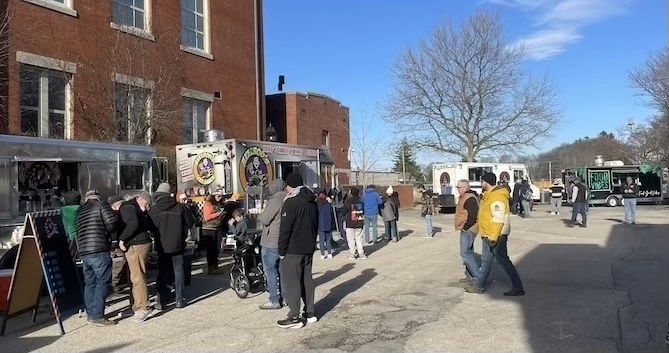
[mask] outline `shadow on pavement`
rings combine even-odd
[[[315,286],[322,285],[330,281],[335,279],[354,268],[355,264],[347,263],[338,269],[334,270],[329,270],[324,273],[318,277],[314,279]]]
[[[537,247],[516,264],[527,292],[524,297],[505,297],[500,293],[510,288],[508,277],[502,273],[494,274],[498,284],[491,285],[486,295],[499,299],[512,300],[522,307],[526,332],[533,352],[614,352],[618,351],[653,352],[666,351],[664,336],[669,314],[669,225],[640,225],[633,227],[622,225],[613,225],[606,247],[589,244],[545,244]],[[513,249],[513,237],[509,246]]]
[[[369,245],[364,246],[365,254],[368,256],[388,245],[389,242],[383,240],[375,244]]]
[[[338,305],[346,296],[355,292],[376,276],[377,272],[373,269],[364,269],[359,275],[340,284],[330,289],[330,291],[326,296],[322,298],[315,304],[316,314],[318,317],[322,317]]]
[[[400,238],[400,241],[405,237],[410,235],[415,231],[411,230],[401,230],[403,231],[399,231],[398,234]]]
[[[112,345],[96,349],[84,351],[87,353],[102,353],[113,352],[118,351],[124,347],[128,346],[136,342],[133,342],[135,341],[127,343]]]
[[[56,336],[26,337],[4,337],[0,338],[1,346],[3,352],[28,352],[38,350],[49,345],[53,343],[62,336],[58,335]]]

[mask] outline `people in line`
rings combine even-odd
[[[129,270],[126,258],[124,252],[118,248],[121,222],[118,222],[116,226],[117,230],[113,234],[111,246],[111,255],[113,264],[112,267],[112,284],[111,288],[113,292],[118,293],[121,289],[129,284]],[[124,201],[124,199],[117,195],[115,195],[108,198],[107,202],[119,219],[120,217],[120,208]],[[132,305],[132,296],[130,296],[131,300],[131,307]]]
[[[482,239],[482,248],[481,265],[478,277],[474,283],[464,288],[467,293],[484,293],[488,277],[492,269],[493,259],[497,260],[511,280],[512,289],[503,295],[508,296],[521,296],[525,294],[524,288],[518,272],[508,256],[507,249],[508,238],[510,233],[510,222],[508,205],[510,196],[507,189],[496,185],[497,179],[494,173],[487,173],[482,176],[481,186],[484,191],[477,219],[480,235]]]
[[[268,188],[271,196],[261,214],[259,220],[262,226],[262,234],[260,244],[262,261],[266,279],[267,289],[269,296],[268,301],[260,306],[260,309],[267,310],[273,310],[282,308],[282,298],[280,285],[279,268],[279,256],[278,245],[281,217],[281,212],[286,194],[284,193],[285,184],[282,179],[277,178],[270,183]]]
[[[336,227],[334,216],[334,209],[328,200],[325,191],[320,191],[318,194],[317,200],[319,215],[319,228],[318,226],[319,235],[321,259],[332,258],[332,232]]]
[[[478,232],[477,220],[479,209],[479,202],[477,193],[470,189],[469,180],[463,179],[457,182],[456,187],[460,196],[456,207],[455,216],[455,230],[460,232],[460,254],[465,266],[465,278],[460,280],[461,283],[470,284],[474,284],[478,279],[480,266],[477,262],[475,255],[473,246]],[[504,188],[504,185],[499,186]]]
[[[632,177],[628,176],[626,179],[626,183],[622,191],[623,202],[624,204],[625,217],[624,224],[636,224],[636,214],[637,200],[639,193],[639,187]]]
[[[193,214],[182,203],[177,203],[170,191],[170,185],[162,182],[158,187],[155,194],[155,200],[149,211],[149,216],[157,231],[155,237],[158,255],[159,269],[157,281],[158,295],[156,301],[156,308],[162,311],[171,301],[171,292],[168,285],[173,285],[175,292],[175,307],[178,309],[186,307],[185,289],[184,256],[188,231],[194,224]]]
[[[132,289],[133,303],[132,308],[136,321],[141,322],[146,320],[154,314],[153,307],[150,305],[146,279],[148,254],[151,250],[151,239],[150,232],[154,227],[148,214],[151,201],[151,196],[146,192],[141,192],[137,196],[130,200],[123,203],[120,208],[121,224],[121,233],[119,237],[119,249],[123,251],[129,266]]]
[[[531,211],[533,199],[533,193],[531,188],[527,179],[524,179],[521,181],[519,195],[522,208],[522,217],[526,219],[531,217]]]
[[[60,207],[61,215],[65,229],[69,245],[71,257],[74,259],[78,257],[76,242],[77,232],[77,222],[76,222],[80,207],[81,201],[81,194],[76,191],[68,191],[63,193],[62,202],[62,206]]]
[[[369,185],[365,190],[362,200],[364,207],[364,214],[365,224],[364,229],[365,239],[368,244],[374,244],[379,242],[378,235],[378,217],[383,201],[380,195],[376,190],[375,185]],[[370,237],[370,232],[372,233],[371,238]]]
[[[426,227],[426,233],[425,238],[434,238],[434,231],[432,221],[432,217],[435,213],[434,201],[432,196],[432,192],[422,189],[421,191],[422,195],[421,200],[422,205],[421,208],[421,217],[423,217],[425,221]]]
[[[575,177],[571,192],[572,211],[572,215],[570,227],[576,226],[577,224],[584,228],[587,228],[587,212],[586,208],[587,202],[587,191],[586,186],[582,183],[580,177]],[[581,217],[581,222],[579,225],[577,222],[577,217],[580,213]]]
[[[224,221],[226,212],[223,206],[223,190],[218,189],[209,196],[203,207],[203,217],[201,237],[201,242],[206,250],[207,262],[207,274],[212,275],[219,275],[224,272],[218,266],[218,261],[221,244]]]
[[[276,322],[280,328],[302,328],[306,322],[313,323],[318,320],[315,312],[314,303],[315,287],[312,274],[313,253],[315,252],[319,218],[314,194],[305,186],[301,175],[297,173],[292,173],[285,179],[287,195],[281,213],[279,244],[281,283],[282,293],[289,308],[288,318]],[[301,300],[304,304],[304,313],[300,316]]]
[[[521,186],[522,181],[519,177],[515,182],[512,194],[511,205],[511,213],[515,215],[521,215],[522,213],[521,194],[522,189]]]
[[[104,317],[105,301],[111,283],[112,273],[112,260],[110,256],[110,245],[113,234],[116,230],[117,216],[107,203],[101,201],[99,193],[95,190],[90,190],[85,195],[84,204],[80,209],[76,218],[76,226],[77,234],[76,239],[78,252],[83,264],[84,285],[84,301],[88,322],[96,326],[111,326],[117,323]]]
[[[551,213],[555,215],[559,215],[560,214],[563,197],[564,187],[560,178],[556,178],[550,188],[551,196]]]
[[[364,212],[364,207],[360,195],[360,189],[353,187],[349,191],[348,196],[344,202],[344,214],[343,214],[346,237],[350,254],[349,259],[352,260],[358,259],[363,260],[367,259],[364,249],[363,236],[363,229],[365,221]]]
[[[399,214],[399,204],[393,196],[394,190],[390,185],[386,191],[386,195],[381,212],[385,227],[385,234],[384,238],[389,241],[393,241],[395,242],[399,241],[399,236],[397,226],[397,221]]]

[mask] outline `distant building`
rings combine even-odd
[[[349,184],[350,160],[350,143],[349,109],[338,101],[328,96],[312,93],[280,93],[266,96],[267,124],[276,131],[276,141],[292,144],[329,147],[334,164],[334,171],[322,170],[323,178],[328,179],[328,173],[334,173],[340,184],[344,185]]]
[[[363,172],[359,170],[350,170],[350,185],[360,185],[358,186],[374,184],[378,186],[381,185],[386,186],[393,185],[398,185],[403,183],[412,184],[416,182],[415,178],[407,174],[407,179],[405,182],[402,178],[402,173],[398,172],[372,171]]]
[[[175,144],[197,142],[205,129],[223,130],[227,137],[261,139],[264,135],[264,106],[262,0],[228,1],[206,0],[8,0],[0,2],[0,13],[6,25],[0,36],[3,51],[0,55],[0,133],[63,139],[115,141],[139,144]]]

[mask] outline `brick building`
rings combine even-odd
[[[349,157],[350,144],[349,109],[338,101],[328,96],[312,93],[280,93],[266,96],[267,123],[277,131],[277,141],[292,144],[315,146],[326,146],[330,148],[335,168],[333,172],[337,175],[340,185],[349,185],[350,162]]]
[[[229,137],[260,139],[264,134],[264,107],[262,13],[262,0],[0,0],[3,23],[0,33],[0,133],[66,139],[112,141],[170,146],[179,143],[197,142],[205,129],[220,129]]]

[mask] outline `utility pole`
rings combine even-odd
[[[552,174],[552,161],[548,161],[549,169],[549,180],[552,184],[553,181]]]
[[[405,160],[406,148],[405,150],[406,145],[404,139],[402,142],[402,162],[403,178],[403,182],[405,185],[406,181],[406,169]]]

